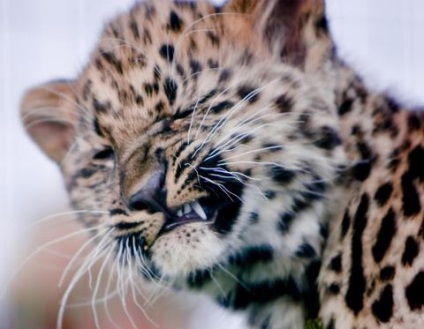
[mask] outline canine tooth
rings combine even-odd
[[[192,210],[191,206],[189,204],[185,204],[184,207],[184,214],[189,214]]]
[[[200,205],[198,201],[191,203],[191,206],[193,210],[198,214],[201,219],[206,220],[207,218],[206,214],[203,209],[201,205]]]
[[[177,216],[180,217],[184,216],[183,215],[183,212],[181,208],[177,211]]]

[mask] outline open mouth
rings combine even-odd
[[[231,231],[232,226],[238,216],[239,211],[241,207],[241,198],[243,183],[239,180],[230,175],[227,177],[221,177],[221,181],[213,177],[207,179],[209,172],[207,168],[217,166],[212,163],[203,163],[196,172],[201,176],[200,185],[203,191],[208,191],[209,195],[205,197],[186,203],[179,208],[171,210],[166,207],[162,207],[162,211],[165,215],[166,221],[159,234],[165,234],[183,225],[193,223],[205,223],[209,224],[213,230],[220,234],[225,234]],[[221,167],[222,171],[227,169]],[[215,161],[219,161],[218,157]]]
[[[175,211],[171,213],[166,213],[166,223],[162,229],[161,233],[166,233],[182,225],[198,222],[207,223],[213,223],[217,217],[218,211],[220,207],[211,206],[209,200],[205,199],[198,200],[185,204]]]

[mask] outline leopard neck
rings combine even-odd
[[[400,105],[390,97],[382,93],[375,92],[370,89],[366,85],[353,69],[338,59],[335,63],[337,82],[335,96],[340,122],[340,131],[348,158],[353,166],[353,177],[358,181],[366,181],[374,167],[391,171],[396,170],[399,163],[397,155],[403,150],[413,147],[411,143],[411,133],[421,134],[424,126],[424,113],[405,108]]]

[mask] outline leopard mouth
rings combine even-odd
[[[207,199],[201,199],[185,204],[173,212],[166,214],[166,220],[161,232],[163,234],[167,233],[182,225],[193,223],[207,223],[212,224],[216,220],[218,213],[220,207],[216,206],[211,206]]]
[[[194,223],[202,223],[209,224],[210,228],[220,234],[226,234],[232,230],[232,227],[238,217],[241,206],[241,196],[243,188],[243,184],[238,180],[230,176],[217,184],[210,183],[213,179],[201,181],[200,185],[204,191],[207,191],[209,195],[207,197],[201,198],[185,204],[171,212],[168,208],[163,211],[165,215],[165,223],[159,234],[165,234],[183,225]],[[201,167],[197,170],[202,177],[207,177],[208,172],[203,172]],[[207,167],[208,163],[201,166]]]

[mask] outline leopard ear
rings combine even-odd
[[[253,21],[254,28],[258,30],[267,41],[270,47],[279,53],[284,60],[300,66],[306,66],[311,53],[320,52],[320,55],[328,55],[332,48],[331,41],[328,30],[328,26],[325,14],[325,0],[229,0],[225,7],[226,11],[246,14],[250,16]]]
[[[75,128],[78,121],[78,113],[74,106],[73,95],[73,83],[68,81],[55,81],[36,87],[27,91],[24,96],[21,103],[21,117],[26,130],[32,138],[51,159],[58,163],[63,159],[70,147],[73,141]]]

